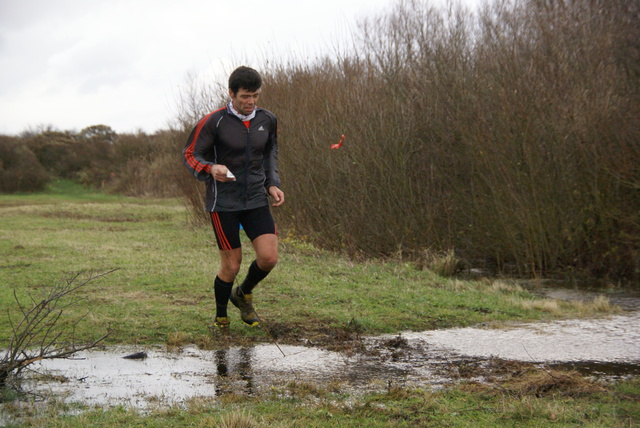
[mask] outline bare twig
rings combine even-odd
[[[75,326],[69,332],[61,322],[66,310],[78,304],[83,299],[72,295],[94,280],[105,276],[117,270],[113,269],[105,273],[92,275],[84,281],[78,281],[80,273],[73,275],[64,283],[59,284],[51,289],[40,298],[35,298],[29,294],[29,304],[22,303],[14,289],[14,299],[21,318],[16,322],[9,313],[9,322],[13,333],[8,345],[2,348],[7,350],[0,358],[0,386],[4,386],[10,375],[17,376],[28,366],[38,361],[59,358],[67,358],[80,351],[90,349],[96,346],[108,336],[109,332],[94,340],[80,344],[76,343]],[[86,318],[84,314],[80,319]]]

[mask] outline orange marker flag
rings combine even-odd
[[[332,144],[330,148],[331,149],[336,149],[342,147],[343,143],[345,140],[345,135],[343,134],[342,133],[340,141],[336,144]]]

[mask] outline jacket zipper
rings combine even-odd
[[[246,211],[247,207],[247,202],[249,197],[248,192],[249,173],[251,157],[251,143],[250,126],[246,127],[244,123],[241,125],[245,126],[247,135],[247,142],[245,154],[245,173],[244,188],[245,186],[244,193],[244,204],[243,206]]]

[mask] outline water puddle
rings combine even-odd
[[[23,384],[24,389],[47,395],[63,396],[67,402],[81,402],[91,406],[123,406],[144,409],[167,405],[178,405],[196,397],[214,397],[227,393],[254,395],[270,392],[294,382],[325,386],[332,383],[344,390],[358,391],[377,390],[388,387],[389,383],[418,386],[428,384],[433,386],[447,382],[446,376],[438,375],[431,364],[443,357],[419,348],[409,350],[399,359],[393,356],[349,355],[309,347],[278,345],[259,345],[247,348],[241,347],[209,351],[190,346],[178,351],[167,351],[159,347],[145,349],[146,359],[138,360],[122,358],[133,350],[125,347],[81,352],[72,360],[48,360],[33,365],[34,373],[46,373],[49,377],[29,376]],[[390,360],[381,364],[381,358]]]
[[[560,368],[576,370],[586,375],[615,379],[619,379],[631,375],[640,375],[640,311],[629,315],[614,316],[606,319],[586,320],[570,320],[547,323],[537,323],[523,324],[506,329],[497,330],[473,328],[454,329],[443,331],[432,331],[421,333],[408,333],[404,336],[411,341],[421,341],[457,354],[480,359],[494,358],[532,363]]]
[[[602,287],[595,287],[591,289],[579,288],[569,288],[560,286],[534,287],[526,287],[532,292],[546,298],[569,301],[579,301],[586,302],[593,301],[596,297],[604,296],[608,299],[611,305],[615,305],[628,312],[636,312],[640,311],[640,290],[620,289],[616,289],[608,290]]]
[[[265,344],[249,347],[232,347],[221,350],[203,350],[190,346],[177,351],[168,351],[163,346],[140,348],[120,347],[82,352],[69,360],[47,360],[33,365],[34,371],[23,381],[23,388],[47,396],[62,396],[65,401],[101,407],[119,405],[141,409],[183,404],[194,398],[213,398],[229,393],[255,395],[266,393],[286,394],[286,385],[292,382],[326,386],[353,393],[384,390],[393,385],[436,389],[460,378],[461,367],[474,366],[473,372],[465,377],[482,379],[483,369],[497,361],[517,361],[574,368],[595,376],[618,377],[640,374],[640,311],[631,304],[633,311],[600,319],[570,320],[540,323],[515,324],[499,329],[474,327],[379,336],[363,339],[358,353],[335,352],[311,347]],[[122,358],[136,352],[145,352],[145,359],[130,359]]]
[[[640,360],[640,311],[628,314],[608,317],[603,319],[567,320],[543,323],[531,323],[515,325],[505,329],[496,329],[467,328],[431,331],[420,333],[408,333],[404,336],[410,340],[420,340],[433,346],[439,346],[463,355],[485,358],[489,357],[538,363],[582,361],[592,361],[626,363]]]

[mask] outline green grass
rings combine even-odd
[[[45,191],[33,193],[24,193],[4,194],[0,193],[0,206],[31,203],[37,204],[42,203],[69,202],[98,201],[110,201],[121,200],[122,196],[112,195],[92,190],[77,183],[67,180],[53,180]]]
[[[57,182],[49,191],[38,194],[0,196],[0,308],[7,308],[0,313],[0,343],[6,344],[11,333],[8,315],[18,316],[14,292],[22,302],[79,273],[81,279],[117,268],[112,274],[94,280],[78,292],[82,299],[64,313],[75,324],[77,338],[95,338],[110,329],[109,344],[193,343],[210,348],[218,346],[208,331],[215,306],[212,287],[218,257],[211,229],[190,227],[186,210],[177,200],[135,199],[93,192],[65,182]],[[510,321],[520,321],[586,314],[584,305],[565,304],[552,311],[513,281],[464,281],[442,277],[408,263],[393,261],[355,262],[341,256],[319,250],[285,235],[281,235],[281,255],[279,265],[255,291],[256,308],[280,343],[297,343],[302,337],[331,348],[355,333],[367,335]],[[403,389],[358,397],[344,396],[328,387],[293,385],[268,397],[223,397],[212,402],[192,402],[187,410],[172,409],[145,415],[123,409],[85,411],[75,416],[59,416],[66,409],[55,406],[28,421],[35,426],[108,426],[119,425],[152,426],[233,426],[230,422],[246,421],[248,426],[544,426],[551,423],[561,426],[631,426],[638,421],[638,382],[633,380],[611,389],[579,395],[526,395],[488,386],[472,388],[458,387],[437,393]],[[245,344],[271,340],[265,331],[244,326],[232,310],[232,341]],[[242,277],[253,257],[246,240]],[[595,304],[590,312],[607,309]]]
[[[637,427],[640,420],[640,411],[637,403],[640,396],[640,383],[637,379],[622,382],[607,389],[577,378],[575,382],[536,394],[525,394],[510,381],[486,385],[469,383],[437,392],[414,389],[391,389],[358,397],[348,397],[331,387],[294,383],[272,391],[272,395],[259,397],[224,396],[216,400],[192,400],[185,409],[174,408],[154,411],[147,414],[121,408],[106,410],[86,410],[75,416],[60,416],[61,411],[73,412],[75,409],[64,406],[52,407],[27,415],[25,426],[50,427],[93,427],[128,426],[151,427],[182,426],[230,428],[235,427],[355,427],[468,427],[479,428],[510,427],[572,427],[591,428],[614,427]],[[536,373],[528,373],[528,387],[536,385]]]
[[[57,190],[39,195],[3,196],[0,203],[0,271],[2,275],[0,302],[3,307],[12,307],[14,289],[22,299],[82,271],[81,277],[118,269],[104,278],[97,279],[82,291],[86,300],[72,311],[77,315],[90,310],[89,317],[76,328],[80,335],[111,327],[110,343],[165,343],[170,333],[181,332],[196,343],[207,334],[214,307],[212,285],[217,269],[217,252],[212,231],[190,227],[185,209],[177,200],[144,200],[93,193],[74,188],[68,200]],[[491,281],[464,282],[438,276],[427,270],[418,270],[412,264],[389,261],[357,263],[283,237],[280,264],[255,292],[258,314],[284,335],[283,340],[303,334],[331,337],[336,330],[357,327],[359,333],[375,334],[469,325],[482,322],[540,319],[551,315],[540,308],[526,307],[513,302],[533,297],[517,286],[495,287]],[[231,328],[240,336],[267,340],[263,330],[246,328],[235,318]],[[6,317],[0,315],[0,340],[7,341],[9,332]],[[245,240],[244,271],[253,256],[249,245]],[[565,315],[572,315],[571,308],[566,308]]]
[[[187,211],[178,201],[128,198],[93,192],[59,181],[50,191],[41,194],[1,196],[0,201],[0,270],[1,275],[0,302],[5,309],[14,306],[14,291],[23,299],[80,273],[82,278],[116,269],[112,274],[94,281],[82,291],[86,300],[71,309],[71,314],[79,315],[89,311],[89,317],[77,326],[77,334],[88,334],[109,327],[112,331],[109,343],[165,344],[169,335],[178,332],[195,343],[205,342],[214,309],[212,286],[218,266],[218,256],[212,231],[207,227],[199,229],[189,226]],[[347,329],[369,334],[451,327],[512,320],[531,320],[559,316],[541,305],[530,304],[534,297],[514,283],[487,281],[463,281],[441,277],[427,270],[419,270],[413,264],[393,261],[354,262],[338,255],[322,251],[283,235],[279,265],[255,291],[256,305],[260,315],[285,341],[307,335],[320,339],[333,337],[335,332]],[[237,337],[268,340],[262,329],[247,329],[236,317],[231,327]],[[10,332],[5,314],[0,314],[0,340],[7,341]],[[250,244],[245,241],[243,276],[253,256]],[[579,309],[565,304],[561,316],[574,316]]]

